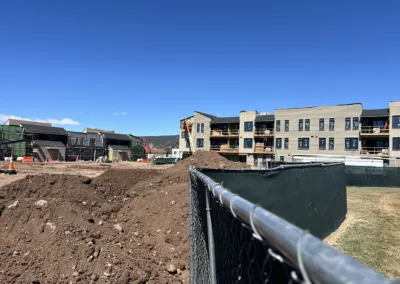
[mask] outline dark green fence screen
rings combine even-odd
[[[347,184],[348,186],[371,187],[400,187],[400,167],[375,167],[353,166],[346,166],[345,170],[346,174]]]
[[[303,229],[306,229],[319,238],[324,238],[332,232],[336,230],[345,218],[347,211],[345,166],[342,164],[331,164],[327,165],[315,164],[289,165],[278,168],[266,170],[223,170],[201,169],[205,174],[217,182],[222,183],[224,187],[229,188],[232,192],[237,194],[253,203],[257,204]]]

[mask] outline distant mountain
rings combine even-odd
[[[147,142],[149,144],[153,144],[154,147],[161,146],[165,146],[178,147],[179,145],[179,135],[167,135],[163,136],[144,136],[140,138],[144,138]]]

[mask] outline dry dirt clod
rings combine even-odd
[[[88,262],[92,262],[94,258],[94,255],[92,255],[88,257],[87,260]]]
[[[16,201],[14,202],[8,206],[8,209],[14,209],[18,206],[19,202],[20,201]]]
[[[75,271],[72,273],[73,278],[74,277],[78,277],[80,275],[79,272]]]
[[[110,277],[112,274],[112,266],[110,265],[108,266],[107,266],[103,274],[107,277]]]
[[[177,273],[177,269],[175,265],[171,264],[167,266],[166,269],[170,274],[175,274]]]
[[[114,224],[113,227],[120,233],[124,232],[123,231],[123,228],[121,224],[117,223],[119,224]]]
[[[96,281],[99,279],[99,276],[95,274],[92,274],[90,277],[91,280]]]
[[[35,205],[37,209],[39,209],[43,207],[47,207],[48,203],[46,200],[39,200],[33,204]]]

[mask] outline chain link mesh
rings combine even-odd
[[[209,193],[212,224],[212,229],[214,240],[215,261],[217,274],[217,283],[301,283],[300,272],[274,248],[264,240],[260,240],[256,238],[250,225],[235,217],[229,209],[220,204],[219,200]],[[206,210],[207,207],[205,195],[209,192],[207,186],[198,178],[191,173],[190,180],[191,220],[191,283],[210,283],[211,279],[210,274],[210,261],[208,251],[207,227]]]

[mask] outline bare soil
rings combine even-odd
[[[180,283],[189,283],[189,217],[188,166],[192,164],[198,167],[209,168],[244,168],[249,166],[244,164],[231,162],[215,153],[207,152],[196,152],[193,156],[171,167],[156,167],[143,164],[138,168],[125,169],[133,166],[121,163],[107,170],[97,165],[58,164],[52,167],[48,165],[18,165],[18,175],[10,177],[1,176],[4,186],[0,188],[0,283]]]

